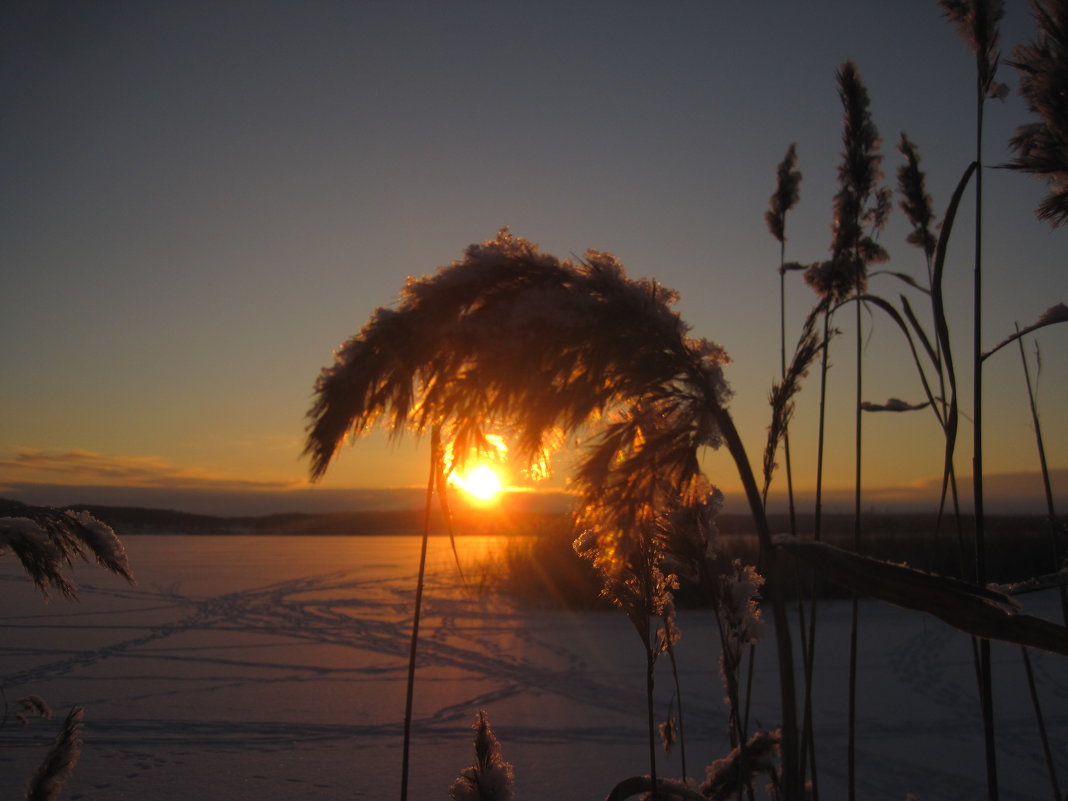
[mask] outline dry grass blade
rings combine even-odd
[[[37,772],[30,782],[25,797],[30,801],[57,801],[63,788],[69,780],[78,761],[80,754],[83,711],[80,706],[73,706],[66,718],[62,728]]]
[[[1004,347],[1034,331],[1047,326],[1059,323],[1068,322],[1068,307],[1063,303],[1059,303],[1044,312],[1035,323],[1022,329],[1018,329],[1015,333],[1007,337],[988,351],[982,354],[982,358],[985,360]]]
[[[868,412],[894,412],[898,413],[919,410],[926,408],[932,404],[929,400],[918,404],[912,404],[897,398],[891,397],[883,404],[879,404],[865,401],[861,405],[862,410]]]
[[[958,424],[958,408],[956,378],[943,295],[943,276],[948,244],[960,203],[968,183],[978,168],[978,162],[973,160],[965,170],[954,191],[946,210],[938,240],[932,272],[932,305],[936,334],[950,391],[944,426],[946,443],[940,499],[940,514],[944,507],[953,466]]]
[[[1068,628],[1041,618],[1013,612],[1008,597],[1001,593],[911,568],[866,557],[822,543],[801,541],[786,535],[778,535],[776,545],[808,563],[824,577],[860,595],[876,598],[897,606],[932,614],[960,631],[982,638],[1019,644],[1068,656]]]

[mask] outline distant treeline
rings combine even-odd
[[[596,593],[597,581],[569,546],[575,535],[569,514],[501,506],[482,509],[460,506],[453,510],[451,532],[457,535],[500,535],[526,538],[508,550],[506,571],[498,563],[492,572],[503,579],[501,588],[535,602],[541,600],[583,604],[579,597]],[[284,536],[328,535],[332,536],[419,535],[424,528],[424,511],[419,509],[370,510],[324,514],[295,513],[232,517],[202,515],[168,509],[90,505],[77,505],[111,526],[119,536],[154,534]],[[870,513],[864,517],[859,552],[881,559],[901,563],[945,576],[970,578],[974,521],[965,517],[960,531],[949,515],[939,522],[933,513]],[[1036,515],[999,515],[986,518],[989,582],[1008,583],[1054,571],[1052,537],[1066,538],[1063,521],[1054,535],[1048,518]],[[717,561],[727,566],[735,557],[748,564],[759,564],[757,541],[751,517],[744,514],[721,514],[717,519]],[[851,514],[824,514],[821,539],[853,550],[853,519]],[[451,531],[439,507],[431,513],[431,533],[441,535]],[[811,537],[815,522],[809,513],[797,517],[797,528],[802,538]],[[787,514],[772,514],[769,519],[774,533],[785,533],[791,530]],[[699,589],[682,587],[680,601],[699,593]],[[824,588],[823,593],[835,594],[834,588]],[[963,540],[965,559],[960,557]]]

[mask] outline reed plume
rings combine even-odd
[[[769,200],[769,208],[765,213],[765,219],[773,236],[780,244],[779,286],[780,292],[780,345],[781,379],[785,385],[787,376],[786,351],[785,275],[789,270],[785,260],[785,214],[799,202],[801,174],[797,169],[797,154],[796,143],[791,143],[782,161],[778,166],[776,189]],[[780,433],[783,446],[787,484],[788,508],[792,535],[797,533],[792,464],[788,431],[789,414],[778,419],[783,425]],[[774,451],[769,455],[765,454],[765,482],[764,494],[765,503],[770,476],[769,464],[774,464]]]
[[[63,572],[75,557],[88,561],[90,557],[107,570],[133,582],[134,580],[123,544],[112,529],[85,511],[65,510],[32,506],[9,500],[0,500],[0,555],[7,549],[14,553],[33,582],[47,599],[50,589],[58,590],[65,597],[76,598],[76,585]]]
[[[912,225],[912,230],[906,238],[907,242],[920,248],[925,254],[927,261],[929,282],[931,277],[931,266],[937,244],[937,238],[932,229],[935,224],[932,198],[926,191],[925,173],[920,168],[920,159],[917,146],[902,132],[898,147],[906,162],[897,169],[898,184],[901,197],[900,206]]]
[[[305,449],[313,479],[322,476],[343,440],[382,422],[394,436],[439,428],[458,456],[487,444],[488,426],[504,427],[515,441],[511,451],[526,460],[540,459],[561,434],[584,430],[589,423],[611,418],[584,452],[575,478],[584,518],[597,523],[594,537],[598,564],[617,573],[669,503],[684,503],[697,498],[704,484],[697,455],[702,448],[726,445],[739,471],[762,544],[771,552],[771,536],[747,454],[726,406],[730,393],[722,373],[727,354],[712,342],[688,337],[688,328],[671,307],[677,296],[654,281],[630,279],[612,255],[589,250],[581,261],[560,261],[504,230],[494,239],[468,248],[463,258],[425,278],[408,280],[397,308],[378,310],[360,332],[341,347],[317,381]],[[772,594],[779,650],[786,776],[791,789],[796,779],[796,722],[790,639],[781,592]],[[775,570],[775,555],[769,552],[769,568]]]
[[[765,220],[773,237],[781,243],[785,243],[785,214],[796,205],[800,196],[799,191],[802,175],[797,169],[797,152],[796,143],[791,143],[782,161],[778,166],[776,190],[769,199],[769,207],[765,214]]]
[[[999,25],[1004,13],[1002,0],[940,0],[944,15],[954,26],[961,37],[976,56],[977,91],[980,97],[989,96],[995,89],[995,77],[1000,55],[1000,38]]]
[[[1030,109],[1041,120],[1018,127],[1010,143],[1018,155],[1007,167],[1031,173],[1046,180],[1050,190],[1037,209],[1037,216],[1055,227],[1068,223],[1068,2],[1064,0],[1033,0],[1032,6],[1039,37],[1028,44],[1015,47],[1011,64],[1020,74],[1019,90],[1026,100]]]
[[[975,576],[978,584],[983,585],[987,581],[983,471],[983,383],[981,335],[982,331],[982,231],[983,209],[982,172],[981,168],[975,170],[975,242],[974,251],[972,351],[973,377],[973,501],[975,524]],[[1004,12],[1001,0],[940,0],[945,14],[954,25],[976,57],[976,109],[975,164],[982,165],[984,111],[986,97],[1000,92],[994,81],[1000,57],[1000,39],[999,24]],[[989,642],[983,639],[979,643],[979,662],[978,679],[984,725],[988,799],[995,801],[999,797],[993,713],[992,663]]]
[[[462,770],[450,789],[449,796],[454,801],[509,801],[513,796],[513,782],[514,778],[512,765],[502,759],[500,745],[490,726],[486,710],[479,710],[477,719],[474,725],[476,764]]]
[[[48,753],[34,776],[29,783],[25,797],[30,801],[57,801],[62,790],[69,780],[80,756],[83,709],[79,706],[74,706],[68,714]]]

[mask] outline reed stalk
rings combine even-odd
[[[983,186],[981,166],[976,170],[973,289],[972,363],[973,367],[973,502],[975,525],[975,580],[982,587],[987,581],[983,471],[983,379],[981,338],[982,334]],[[976,97],[975,162],[982,165],[985,100],[995,88],[994,80],[1000,56],[998,24],[1003,14],[1001,0],[942,0],[941,4],[946,15],[956,26],[976,57]],[[993,694],[992,667],[989,641],[982,639],[979,643],[979,690],[984,726],[985,758],[989,801],[995,801],[999,796],[993,712]]]
[[[1022,338],[1018,337],[1017,341],[1028,395],[1029,406],[1036,442],[1041,471],[1047,515],[1050,526],[1051,564],[1053,571],[1059,570],[1062,562],[1057,540],[1058,533],[1056,512],[1054,504],[1048,465],[1042,432],[1041,423],[1038,413],[1036,394],[1031,378],[1028,362],[1023,347]],[[1062,583],[1058,588],[1063,621],[1068,627],[1068,588]],[[1021,331],[1016,325],[1017,335]]]
[[[429,533],[432,502],[435,485],[440,474],[440,427],[434,427],[431,440],[430,471],[427,484],[423,519],[421,544],[408,661],[402,754],[402,767],[400,797],[401,801],[407,801],[409,780],[411,735],[416,661],[422,601],[425,582],[425,570]]]

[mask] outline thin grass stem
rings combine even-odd
[[[402,767],[400,799],[406,801],[408,792],[410,759],[410,749],[416,660],[422,600],[425,580],[425,569],[429,534],[431,510],[434,488],[439,470],[440,448],[440,430],[436,426],[432,433],[431,462],[425,501],[422,537],[409,654],[402,754]]]
[[[1021,653],[1025,668],[1030,696],[1036,717],[1048,774],[1050,779],[1052,792],[1054,801],[1063,801],[1063,799],[1051,750],[1047,731],[1034,677],[1030,656],[1028,650],[1025,646],[1021,646]]]

